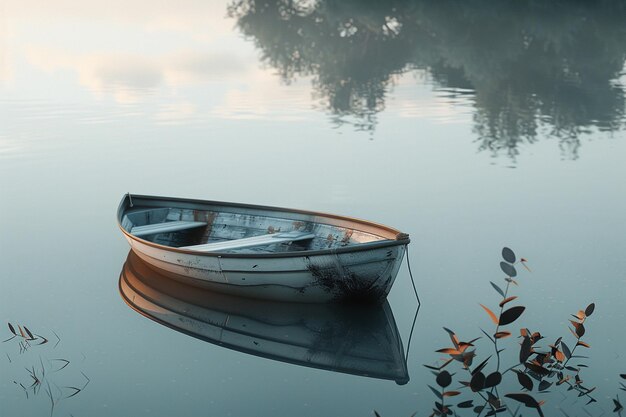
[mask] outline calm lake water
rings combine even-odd
[[[569,364],[581,368],[580,377],[596,403],[561,384],[539,394],[537,379],[530,395],[544,401],[545,416],[611,415],[625,373],[626,219],[626,6],[621,2],[443,1],[217,1],[153,2],[143,1],[0,1],[0,337],[11,338],[10,322],[18,336],[0,345],[0,416],[373,416],[428,416],[439,399],[428,386],[439,387],[429,368],[451,357],[438,349],[454,347],[444,327],[452,329],[463,342],[479,337],[472,369],[490,355],[484,374],[496,371],[494,347],[481,330],[493,335],[496,327],[479,303],[499,313],[500,296],[489,283],[506,286],[500,266],[502,246],[510,246],[533,272],[517,264],[519,286],[509,289],[526,311],[505,329],[514,334],[500,341],[502,370],[519,363],[520,327],[544,335],[535,350],[546,353],[559,335],[571,350],[576,343],[569,318],[593,302],[597,308],[585,323],[587,348],[579,346]],[[348,373],[346,367],[381,364],[360,351],[407,351],[416,305],[407,267],[403,265],[384,309],[346,311],[311,306],[258,308],[245,301],[191,307],[175,300],[158,307],[185,322],[185,314],[222,314],[213,338],[225,335],[227,324],[250,323],[253,337],[274,339],[286,362],[212,344],[145,318],[126,304],[118,289],[130,249],[116,226],[115,212],[120,199],[127,192],[274,205],[343,214],[388,224],[411,234],[410,261],[421,302],[407,358],[408,383]],[[458,361],[444,368],[456,373],[449,389],[463,392],[446,400],[447,405],[481,398],[459,383],[471,378]],[[519,403],[503,394],[524,392],[514,372],[507,372],[498,390],[513,416]],[[308,361],[326,360],[326,370],[301,365],[289,343],[297,345]],[[521,407],[523,415],[538,415],[534,409]],[[459,415],[475,415],[471,409],[457,409]]]

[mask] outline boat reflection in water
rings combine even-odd
[[[199,339],[231,349],[257,356],[298,365],[375,378],[393,380],[399,384],[406,384],[409,380],[402,342],[388,301],[376,306],[283,303],[234,297],[183,284],[168,278],[151,269],[131,250],[120,275],[119,286],[121,296],[128,305],[143,315],[161,324]]]

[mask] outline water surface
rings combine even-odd
[[[510,328],[516,337],[523,326],[547,336],[543,348],[561,335],[571,348],[570,316],[594,301],[597,309],[585,324],[585,341],[591,345],[582,375],[598,402],[592,404],[560,387],[535,397],[546,400],[545,415],[575,414],[582,409],[594,416],[610,414],[626,362],[622,353],[625,285],[626,140],[625,113],[626,8],[618,1],[583,3],[368,1],[186,2],[174,5],[115,1],[83,3],[67,0],[54,3],[4,1],[0,5],[0,258],[0,309],[2,340],[12,336],[6,323],[25,326],[50,342],[21,353],[17,338],[0,345],[0,409],[2,416],[174,416],[367,416],[376,410],[384,416],[429,415],[437,398],[426,385],[437,386],[428,368],[447,355],[434,351],[452,344],[444,325],[466,341],[495,329],[479,302],[495,310],[501,298],[488,282],[504,286],[500,250],[508,245],[527,260],[532,273],[517,265],[519,287],[512,289],[526,311]],[[114,222],[117,203],[128,192],[293,207],[349,215],[388,224],[411,234],[410,261],[422,303],[407,360],[408,384],[274,360],[212,344],[144,318],[125,303],[117,288],[129,251]],[[416,305],[407,269],[403,266],[388,300],[405,354]],[[16,381],[32,382],[24,367],[46,367],[54,397],[66,397],[53,410],[44,389],[27,397]],[[514,364],[518,356],[518,338],[504,339],[503,363]],[[476,342],[479,360],[494,350],[485,337]],[[502,393],[522,391],[514,377],[506,375]]]

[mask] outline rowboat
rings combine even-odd
[[[408,235],[390,227],[358,219],[309,211],[234,203],[127,194],[123,197],[118,210],[118,225],[134,252],[150,266],[172,278],[220,292],[239,296],[296,302],[342,302],[349,301],[382,302],[388,294],[395,279],[410,240]]]
[[[409,378],[403,344],[390,307],[387,301],[380,305],[368,306],[362,305],[289,303],[236,297],[186,285],[154,271],[131,250],[120,274],[119,288],[122,298],[130,307],[144,316],[176,331],[225,348],[268,359],[307,367],[380,379],[392,380],[399,384],[407,384]]]

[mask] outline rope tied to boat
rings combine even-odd
[[[407,349],[406,354],[405,361],[408,361],[408,358],[413,334],[418,314],[421,306],[421,302],[417,291],[412,272],[410,264],[410,260],[408,244],[405,245],[406,253],[407,265],[412,285],[418,304],[413,320],[407,344]]]
[[[406,244],[405,247],[406,251],[407,265],[409,274],[414,292],[415,295],[419,306],[421,303],[416,287],[412,273],[411,267],[410,264],[410,260],[408,244]]]

